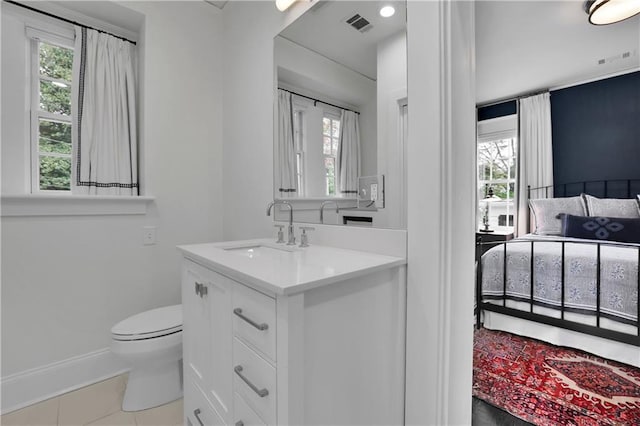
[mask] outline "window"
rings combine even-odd
[[[484,228],[486,221],[490,230],[499,227],[507,227],[513,229],[515,219],[517,216],[515,199],[517,186],[518,142],[517,134],[518,124],[518,117],[516,113],[504,116],[479,121],[477,125],[477,223],[479,228]]]
[[[78,81],[72,77],[73,59],[77,58],[75,50],[75,27],[63,19],[45,18],[37,12],[24,9],[17,5],[3,5],[3,23],[8,22],[2,29],[3,39],[2,59],[3,97],[11,100],[12,108],[3,110],[2,117],[3,135],[6,130],[9,137],[3,138],[2,175],[2,216],[42,216],[98,214],[145,214],[148,205],[154,198],[149,196],[125,197],[97,197],[77,191],[71,179],[77,170],[75,164],[76,147],[71,137],[76,104],[73,98]],[[95,20],[99,25],[112,27],[131,38],[136,39],[135,33]],[[61,14],[67,15],[61,7]]]
[[[517,156],[518,149],[517,140],[514,133],[511,137],[491,140],[479,141],[477,148],[477,160],[478,170],[477,174],[478,192],[478,227],[482,227],[485,216],[491,228],[498,226],[512,227],[515,215],[515,200]]]
[[[325,195],[330,196],[336,196],[336,182],[335,169],[340,133],[340,118],[326,114],[323,117],[323,161],[325,172],[325,186],[326,190]]]
[[[298,192],[298,196],[305,196],[305,187],[304,174],[305,170],[304,145],[305,130],[304,129],[305,114],[303,109],[296,108],[294,104],[293,121],[293,126],[294,132],[293,137],[295,146],[296,158],[296,177]]]
[[[341,120],[341,109],[302,96],[294,95],[292,99],[293,119],[293,136],[296,154],[298,196],[323,198],[330,197],[340,197],[336,185],[336,161],[339,143]]]
[[[32,56],[31,91],[32,95],[31,108],[32,113],[31,134],[32,169],[32,192],[57,191],[71,191],[71,159],[72,151],[71,128],[72,124],[71,105],[71,80],[73,60],[73,51],[70,40],[68,46],[41,38],[33,38],[31,42]]]

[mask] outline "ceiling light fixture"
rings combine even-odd
[[[298,0],[276,0],[276,5],[277,9],[281,12],[283,12]]]
[[[587,14],[589,14],[589,22],[594,25],[605,25],[618,22],[632,17],[640,13],[640,0],[587,0],[584,4],[584,9]]]
[[[382,7],[379,12],[381,16],[386,18],[389,17],[393,16],[395,13],[395,8],[392,6],[389,5]]]

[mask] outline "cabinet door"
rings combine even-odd
[[[200,387],[219,415],[228,423],[231,417],[232,397],[232,334],[231,311],[231,284],[228,279],[195,263],[185,260],[183,270],[182,298],[183,302],[183,357],[184,379],[192,381]]]
[[[210,313],[200,293],[206,284],[206,271],[190,261],[185,261],[183,268],[182,291],[183,317],[183,365],[185,378],[189,378],[195,382],[202,388],[206,382],[208,363],[212,349],[209,333]]]
[[[227,424],[219,415],[197,385],[187,378],[184,384],[184,426],[223,426]]]
[[[227,278],[210,270],[210,274],[207,283],[207,292],[204,297],[209,313],[209,327],[208,336],[211,343],[211,350],[208,361],[209,368],[204,389],[207,397],[226,422],[230,423],[232,415],[233,387],[232,344],[233,340],[232,321],[232,282]]]

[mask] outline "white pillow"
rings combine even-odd
[[[586,194],[582,194],[587,212],[588,216],[624,218],[640,218],[640,208],[637,199],[618,199],[608,198],[602,199]]]
[[[540,235],[561,235],[561,220],[558,215],[562,213],[569,214],[576,216],[586,216],[586,211],[583,199],[579,196],[574,197],[537,199],[530,199],[529,204],[535,220],[535,228],[534,233]]]

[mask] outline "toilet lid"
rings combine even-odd
[[[119,340],[139,340],[159,337],[181,331],[182,329],[182,304],[149,310],[132,316],[116,324],[111,330],[113,338]]]

